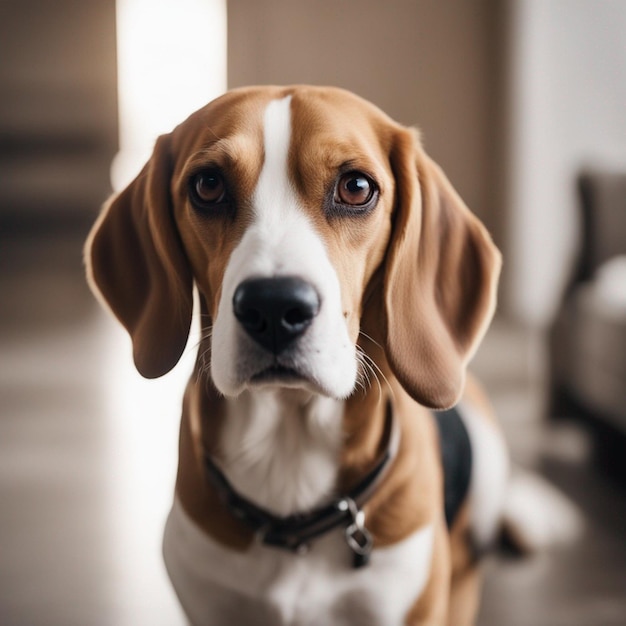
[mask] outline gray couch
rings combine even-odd
[[[582,234],[579,258],[551,331],[550,342],[551,382],[551,415],[574,415],[582,417],[593,428],[602,445],[598,448],[604,461],[613,467],[622,477],[626,477],[626,359],[626,173],[614,173],[594,171],[581,174],[578,185],[582,223]]]

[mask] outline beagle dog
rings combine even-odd
[[[239,88],[215,100],[158,140],[151,158],[134,181],[106,204],[86,243],[89,284],[130,333],[137,370],[147,378],[159,377],[175,366],[187,342],[196,291],[202,332],[195,368],[184,395],[175,499],[165,529],[164,556],[169,576],[190,622],[199,625],[441,625],[461,626],[475,623],[479,593],[478,549],[490,542],[499,528],[508,464],[506,448],[483,392],[465,370],[493,315],[501,258],[485,228],[467,208],[439,168],[422,149],[418,133],[395,122],[369,102],[341,89],[300,86]]]

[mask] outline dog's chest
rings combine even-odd
[[[282,516],[313,508],[330,496],[337,479],[339,450],[342,442],[342,402],[320,397],[308,403],[306,411],[285,400],[289,394],[266,390],[253,394],[243,393],[236,400],[227,402],[226,415],[218,447],[218,461],[238,493],[265,509]]]
[[[385,625],[391,626],[403,624],[405,615],[420,595],[429,577],[433,538],[433,528],[427,525],[402,542],[388,548],[375,550],[369,566],[355,570],[341,531],[335,531],[316,542],[310,552],[301,556],[255,544],[246,553],[237,553],[225,548],[200,531],[185,513],[179,502],[175,501],[167,523],[164,542],[164,554],[169,575],[192,624],[238,624],[272,626]]]

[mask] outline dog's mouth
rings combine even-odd
[[[248,382],[251,387],[268,387],[290,389],[299,389],[314,393],[318,393],[324,395],[332,395],[328,390],[312,377],[296,368],[275,363],[256,373],[249,378]]]
[[[273,365],[264,369],[251,377],[251,382],[259,384],[276,383],[290,384],[308,382],[307,378],[293,368],[280,365]]]

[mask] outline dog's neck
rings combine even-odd
[[[273,513],[284,516],[311,509],[330,497],[337,483],[343,437],[344,402],[335,400],[296,389],[268,389],[243,392],[238,398],[225,400],[225,414],[217,448],[217,460],[233,486],[240,494]]]
[[[235,398],[226,398],[215,390],[206,367],[206,357],[210,358],[210,347],[202,348],[189,390],[196,399],[190,403],[192,437],[196,442],[196,454],[201,455],[203,450],[211,455],[233,487],[242,496],[272,513],[283,516],[307,511],[325,504],[340,492],[349,491],[369,471],[379,455],[384,442],[385,410],[391,391],[385,381],[393,380],[381,350],[370,344],[368,348],[379,365],[382,385],[369,385],[363,390],[358,390],[347,400],[337,400],[298,389],[261,388],[244,392]]]
[[[342,401],[292,390],[264,390],[247,392],[236,398],[227,398],[218,393],[211,381],[203,359],[199,358],[186,391],[181,427],[177,493],[185,509],[199,526],[222,543],[239,550],[247,548],[253,539],[251,530],[222,505],[218,491],[212,488],[204,470],[204,455],[209,454],[234,489],[251,502],[279,516],[302,513],[327,505],[339,495],[351,492],[375,465],[385,445],[385,425],[389,401],[393,407],[399,391],[388,371],[380,374],[385,384],[368,386]],[[389,537],[381,535],[380,540],[387,541]]]

